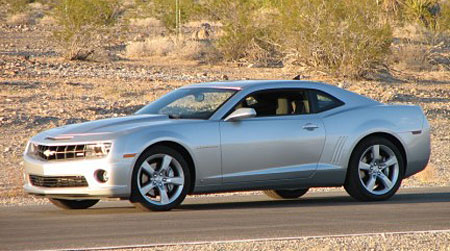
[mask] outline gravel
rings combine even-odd
[[[450,230],[443,232],[404,233],[371,234],[352,236],[330,237],[306,237],[295,240],[271,241],[250,241],[231,243],[219,243],[195,245],[184,245],[162,246],[147,248],[121,249],[124,250],[156,250],[160,251],[183,250],[187,251],[230,250],[293,250],[331,250],[410,250],[436,250],[443,251],[450,250]]]

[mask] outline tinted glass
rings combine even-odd
[[[335,98],[330,95],[320,91],[315,90],[310,92],[312,92],[312,102],[315,108],[315,112],[322,112],[339,106],[343,104],[341,101]]]
[[[256,111],[257,117],[274,116],[294,115],[299,114],[307,114],[311,112],[310,105],[306,91],[302,90],[274,90],[272,91],[266,91],[258,92],[251,94],[245,98],[235,106],[234,110],[245,107],[252,108]]]

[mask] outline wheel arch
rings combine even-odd
[[[195,164],[194,160],[191,154],[186,147],[177,142],[169,140],[164,140],[162,141],[154,142],[148,146],[142,151],[139,154],[136,158],[136,162],[142,154],[149,149],[156,146],[164,146],[169,147],[179,152],[185,159],[188,163],[188,167],[190,171],[191,181],[191,185],[190,189],[188,193],[190,194],[194,190],[195,184],[196,179]]]
[[[406,173],[407,165],[407,157],[406,150],[399,138],[390,133],[386,132],[373,132],[366,135],[360,139],[358,141],[352,148],[349,160],[348,159],[348,164],[350,164],[350,160],[356,148],[359,144],[365,140],[370,137],[381,137],[386,139],[393,143],[399,150],[402,155],[403,160],[404,164],[404,170]],[[348,173],[348,169],[347,167],[347,171]]]

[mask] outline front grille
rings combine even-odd
[[[55,146],[37,145],[36,154],[38,156],[43,159],[48,160],[68,159],[83,158],[86,156],[86,145],[73,145]]]
[[[29,178],[30,182],[33,186],[46,187],[52,187],[56,188],[67,187],[85,187],[89,186],[84,176],[45,176],[29,175]]]

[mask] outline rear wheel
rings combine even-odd
[[[404,173],[404,161],[402,155],[397,147],[392,142],[385,138],[379,137],[370,137],[358,144],[352,154],[349,165],[346,181],[344,186],[347,192],[355,199],[363,201],[376,201],[388,199],[394,195],[400,186]]]
[[[169,210],[179,205],[185,199],[190,187],[190,173],[187,162],[181,154],[172,148],[164,146],[156,146],[144,152],[137,162],[133,171],[132,186],[132,194],[130,201],[135,204],[139,209],[148,210],[160,211]]]
[[[307,191],[310,189],[308,188],[304,189],[286,190],[264,190],[263,192],[269,197],[275,199],[295,199],[300,197],[307,193]]]
[[[56,206],[63,209],[86,209],[93,206],[99,202],[99,200],[77,200],[59,199],[49,198],[49,201]]]

